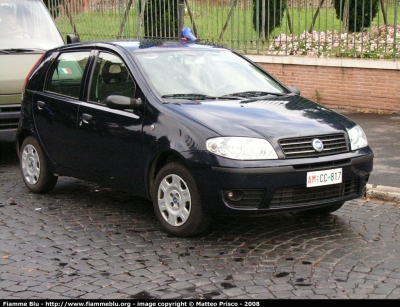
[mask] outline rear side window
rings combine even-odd
[[[79,99],[84,69],[88,61],[90,53],[88,50],[83,52],[62,53],[53,64],[49,72],[47,81],[44,90],[47,91]]]

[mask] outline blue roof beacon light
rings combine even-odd
[[[181,39],[184,40],[196,41],[197,40],[196,35],[195,37],[190,27],[184,27],[181,31]]]

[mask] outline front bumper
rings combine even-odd
[[[310,159],[296,159],[293,164],[289,165],[291,161],[287,160],[286,165],[282,164],[268,167],[236,168],[216,166],[203,166],[199,172],[197,166],[193,170],[204,209],[212,215],[261,215],[286,211],[295,211],[327,206],[337,203],[361,197],[365,194],[366,185],[373,168],[373,159],[374,155],[369,148],[363,150],[363,153],[339,155],[334,157],[325,157],[324,161],[316,160],[311,164]],[[342,167],[343,176],[342,183],[315,187],[307,188],[307,172],[318,170],[328,170]],[[227,197],[230,193],[231,198]]]

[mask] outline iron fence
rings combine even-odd
[[[270,55],[303,55],[319,57],[382,58],[395,60],[400,58],[400,26],[398,22],[398,16],[400,8],[400,0],[45,0],[62,34],[75,33],[82,41],[120,39],[141,39],[146,37],[169,38],[177,38],[179,31],[178,25],[191,27],[196,37],[201,40],[225,45],[242,53]]]

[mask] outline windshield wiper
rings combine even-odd
[[[266,96],[271,95],[280,96],[284,96],[288,94],[284,93],[271,92],[257,91],[248,91],[246,92],[242,92],[234,93],[222,96],[222,97],[229,96],[233,96],[245,98],[249,98]]]
[[[185,99],[194,100],[209,100],[228,99],[241,99],[241,98],[237,96],[227,95],[221,96],[219,97],[202,94],[194,93],[188,93],[184,94],[169,94],[161,96],[163,98]]]
[[[25,53],[34,52],[41,51],[39,52],[44,52],[47,50],[36,48],[12,48],[8,49],[2,49],[1,52],[9,54],[10,53]]]

